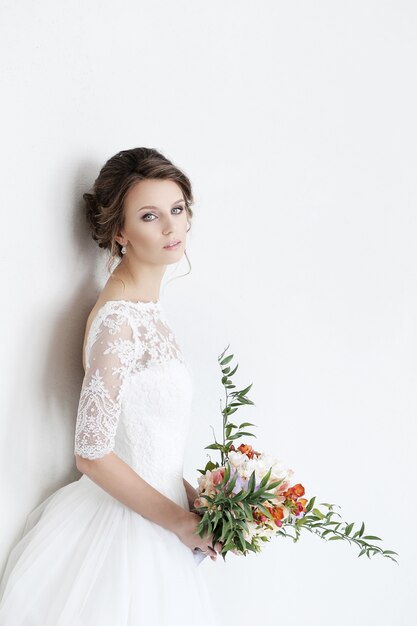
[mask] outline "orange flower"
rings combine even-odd
[[[238,446],[238,452],[239,450],[242,454],[246,454],[248,457],[248,458],[252,459],[253,457],[254,452],[252,446],[248,444],[242,444]]]
[[[282,508],[277,506],[269,509],[270,510],[273,517],[273,519],[276,525],[280,527],[282,526],[282,520],[284,516],[284,512]]]
[[[294,485],[293,489],[297,496],[298,497],[303,496],[305,492],[304,488],[302,484],[298,483],[299,484]]]
[[[300,496],[304,495],[305,491],[303,485],[299,483],[291,487],[282,494],[286,497],[289,498],[295,502]]]
[[[266,508],[269,510],[273,518],[273,520],[277,526],[282,526],[282,522],[281,521],[284,517],[284,512],[282,508],[278,506],[272,506],[274,507],[267,506]]]
[[[248,444],[242,444],[238,446],[237,450],[235,449],[233,445],[229,449],[234,451],[239,451],[243,454],[246,454],[250,460],[251,459],[256,455],[258,456],[262,454],[261,453],[254,450],[252,446]]]
[[[301,512],[305,512],[306,508],[307,501],[305,498],[301,498],[297,500],[293,500],[292,504],[294,513],[297,517]]]

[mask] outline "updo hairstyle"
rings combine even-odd
[[[92,237],[100,247],[109,251],[109,257],[107,267],[110,274],[115,259],[124,257],[121,251],[122,246],[114,239],[124,226],[124,199],[131,188],[140,181],[146,179],[165,179],[174,181],[181,189],[184,197],[187,216],[190,226],[193,213],[191,206],[194,202],[190,180],[184,173],[158,151],[152,148],[140,147],[121,151],[110,158],[101,169],[94,183],[92,191],[82,194],[86,205],[86,217]]]

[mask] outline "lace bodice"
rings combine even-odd
[[[102,457],[112,451],[119,456],[136,471],[156,486],[162,487],[169,477],[182,477],[184,451],[188,431],[192,396],[192,380],[180,348],[170,327],[160,301],[152,302],[106,301],[92,321],[86,343],[86,368],[81,390],[76,421],[74,454],[90,459]]]

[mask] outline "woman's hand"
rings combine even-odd
[[[183,482],[186,492],[187,497],[188,505],[190,511],[194,509],[194,502],[195,500],[198,496],[198,491],[189,483],[183,478]]]
[[[192,550],[197,547],[208,554],[212,560],[216,560],[218,551],[219,553],[224,545],[220,542],[217,542],[212,549],[213,535],[206,534],[202,537],[196,532],[201,520],[201,516],[193,512],[189,512],[185,517],[181,525],[177,530],[176,533],[180,540]]]

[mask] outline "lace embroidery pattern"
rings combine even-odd
[[[113,450],[115,446],[115,438],[121,411],[124,390],[130,375],[150,367],[155,363],[160,363],[173,359],[184,362],[182,353],[164,315],[158,306],[152,307],[142,307],[126,301],[108,301],[99,310],[91,325],[86,344],[86,369],[81,391],[77,414],[74,454],[91,459],[101,457]]]

